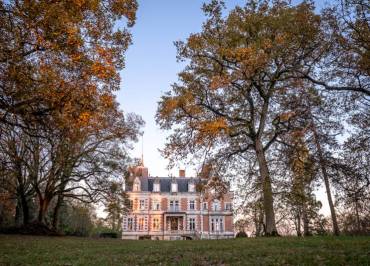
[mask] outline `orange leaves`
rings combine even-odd
[[[94,62],[91,68],[92,74],[100,79],[108,79],[114,77],[116,73],[115,68],[111,65],[105,65],[100,62]]]
[[[225,76],[214,76],[211,81],[210,84],[209,88],[212,90],[218,90],[216,89],[227,87],[229,85],[230,81],[229,77]]]
[[[173,97],[163,97],[163,100],[159,115],[164,118],[170,116],[178,106],[179,101],[178,100],[177,98]]]
[[[88,125],[91,117],[90,113],[85,111],[86,112],[82,112],[79,117],[79,123],[83,126],[84,126]]]
[[[189,48],[194,50],[201,49],[202,47],[202,41],[203,43],[202,37],[196,34],[192,34],[192,36],[191,34],[187,41],[187,44]]]
[[[217,137],[221,136],[228,132],[228,128],[227,121],[223,118],[218,117],[214,120],[198,122],[194,122],[193,124],[195,128],[196,128],[198,132],[196,142],[200,143],[198,144],[203,144],[205,140],[213,139]]]

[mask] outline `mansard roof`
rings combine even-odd
[[[154,183],[159,181],[160,185],[160,192],[171,192],[171,184],[174,178],[170,177],[137,177],[140,179],[141,185],[141,191],[144,192],[152,192],[153,190],[153,185]],[[188,192],[188,184],[194,181],[196,183],[200,182],[200,180],[198,179],[191,178],[177,177],[179,178],[175,178],[175,180],[178,185],[178,192]],[[128,187],[127,191],[132,191],[132,187]]]

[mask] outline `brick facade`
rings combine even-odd
[[[210,193],[202,194],[194,190],[192,184],[203,181],[190,178],[186,178],[184,171],[179,178],[163,178],[143,176],[137,176],[133,178],[133,189],[128,189],[127,194],[132,203],[132,210],[123,218],[123,228],[122,239],[138,239],[142,238],[161,239],[202,239],[233,238],[234,234],[232,204],[232,193],[228,192],[219,200],[213,199]],[[148,169],[143,169],[137,173],[146,174]],[[155,184],[159,184],[159,191],[156,190]],[[207,204],[206,208],[202,205],[205,201]],[[207,194],[207,198],[201,196]],[[228,203],[228,209],[225,208]]]

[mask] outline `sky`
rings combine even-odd
[[[179,40],[185,40],[192,33],[200,31],[205,18],[201,9],[203,0],[141,0],[139,4],[136,23],[132,30],[133,43],[129,48],[126,55],[126,67],[121,73],[122,82],[121,89],[116,96],[124,112],[133,112],[141,116],[145,122],[143,140],[136,143],[131,155],[140,159],[143,145],[144,163],[149,169],[149,173],[153,176],[166,176],[170,174],[177,175],[179,169],[167,170],[167,161],[160,154],[158,150],[164,147],[167,132],[161,131],[155,121],[155,115],[157,108],[157,104],[163,94],[170,89],[170,85],[177,81],[177,73],[183,69],[184,65],[176,61],[176,50],[173,42]],[[228,9],[238,4],[243,4],[244,0],[232,0],[227,2]],[[188,175],[195,174],[192,168],[186,169]]]
[[[117,99],[125,113],[133,112],[141,116],[147,125],[143,128],[144,134],[142,139],[134,145],[134,149],[130,152],[132,157],[140,158],[143,146],[144,164],[148,167],[150,176],[160,176],[177,175],[179,169],[167,170],[167,161],[160,154],[159,149],[163,148],[167,133],[161,130],[155,121],[155,115],[157,108],[157,104],[163,94],[170,89],[170,85],[177,81],[177,73],[184,69],[184,64],[176,62],[176,50],[173,42],[179,40],[185,40],[192,33],[199,32],[205,17],[201,9],[204,0],[139,0],[139,8],[137,12],[137,20],[135,26],[131,29],[133,41],[126,54],[126,67],[121,73],[121,88],[117,95]],[[231,9],[236,5],[243,5],[245,0],[226,0],[227,9]],[[320,190],[317,197],[324,203],[323,213],[329,213],[324,192]],[[187,176],[194,175],[195,171],[191,168],[186,168]],[[323,2],[319,2],[321,8]]]

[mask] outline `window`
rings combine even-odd
[[[158,218],[154,218],[153,221],[153,225],[152,223],[153,227],[152,229],[155,230],[159,230],[159,219]]]
[[[190,200],[189,203],[189,210],[195,210],[195,201],[194,200]]]
[[[232,209],[232,203],[225,203],[225,210],[231,211]]]
[[[133,200],[129,200],[131,199],[127,200],[127,207],[129,210],[133,210]]]
[[[171,192],[178,192],[178,184],[176,183],[171,183]]]
[[[219,211],[220,209],[220,202],[217,200],[216,200],[212,203],[212,207],[213,211]]]
[[[194,231],[195,229],[195,218],[189,218],[189,229],[190,231]]]
[[[153,200],[152,206],[152,210],[160,210],[160,201],[158,200]]]
[[[190,192],[194,192],[195,191],[195,187],[194,183],[189,183],[188,191]]]
[[[153,191],[156,192],[160,192],[160,184],[158,183],[154,183],[153,187]]]
[[[138,229],[139,231],[143,231],[144,229],[144,218],[139,218]]]
[[[140,206],[139,204],[140,210],[145,210],[145,200],[140,200]]]
[[[127,230],[129,231],[133,231],[134,230],[133,223],[133,218],[131,217],[130,216],[127,220]]]
[[[208,209],[207,202],[203,202],[203,210],[207,210]]]
[[[214,232],[222,232],[223,230],[223,219],[221,218],[212,218],[211,221],[211,231]]]
[[[139,178],[135,178],[134,184],[133,187],[133,191],[140,191],[140,182]]]
[[[179,201],[177,200],[171,200],[170,203],[170,211],[179,211]]]

